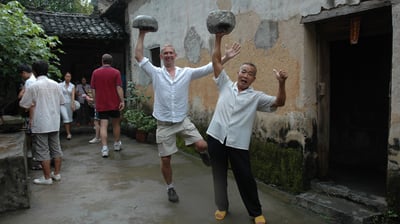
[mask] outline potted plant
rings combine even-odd
[[[156,120],[153,116],[149,115],[146,114],[143,110],[135,109],[129,109],[124,112],[124,118],[127,122],[129,124],[133,126],[136,130],[135,134],[136,138],[137,141],[141,142],[145,142],[147,138],[148,133],[153,131],[156,129],[157,123],[156,125]]]
[[[144,95],[145,89],[139,89],[133,81],[128,81],[127,86],[127,97],[126,97],[128,108],[124,111],[123,116],[124,120],[127,124],[135,129],[135,137],[137,141],[141,141],[142,138],[146,139],[143,141],[146,141],[148,133],[154,131],[156,128],[156,119],[150,115],[150,111],[146,109],[147,104],[151,97]]]

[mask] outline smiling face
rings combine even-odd
[[[166,45],[162,50],[160,56],[161,60],[162,60],[165,67],[172,67],[174,66],[174,62],[176,57],[176,53],[175,50],[172,45]]]
[[[248,88],[253,83],[256,78],[257,69],[255,65],[251,63],[245,63],[243,64],[242,64],[238,73],[237,88],[238,86],[239,91],[242,91]]]

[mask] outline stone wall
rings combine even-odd
[[[14,133],[0,133],[0,212],[10,211],[13,210],[30,207],[30,194],[28,180],[27,161],[25,143],[24,145],[25,137],[25,132],[16,132]]]
[[[392,9],[393,37],[392,76],[391,101],[391,107],[389,136],[388,165],[388,174],[387,197],[388,205],[400,215],[400,88],[399,90],[400,82],[400,68],[399,64],[400,56],[400,46],[396,43],[399,43],[400,39],[400,5],[398,0],[398,3],[393,5]]]

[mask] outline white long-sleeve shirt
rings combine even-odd
[[[183,67],[185,68],[175,67],[175,78],[173,80],[164,66],[160,68],[152,65],[148,58],[144,57],[139,65],[152,80],[152,83],[154,91],[154,102],[153,115],[157,120],[171,122],[181,122],[186,118],[188,110],[189,87],[191,81],[205,76],[213,72],[212,63],[196,68]]]

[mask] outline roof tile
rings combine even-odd
[[[38,11],[26,11],[25,14],[35,23],[39,24],[45,31],[49,35],[57,36],[63,39],[125,39],[127,35],[123,27],[120,25],[104,17],[86,15],[74,13],[64,13],[56,12],[58,13]]]

